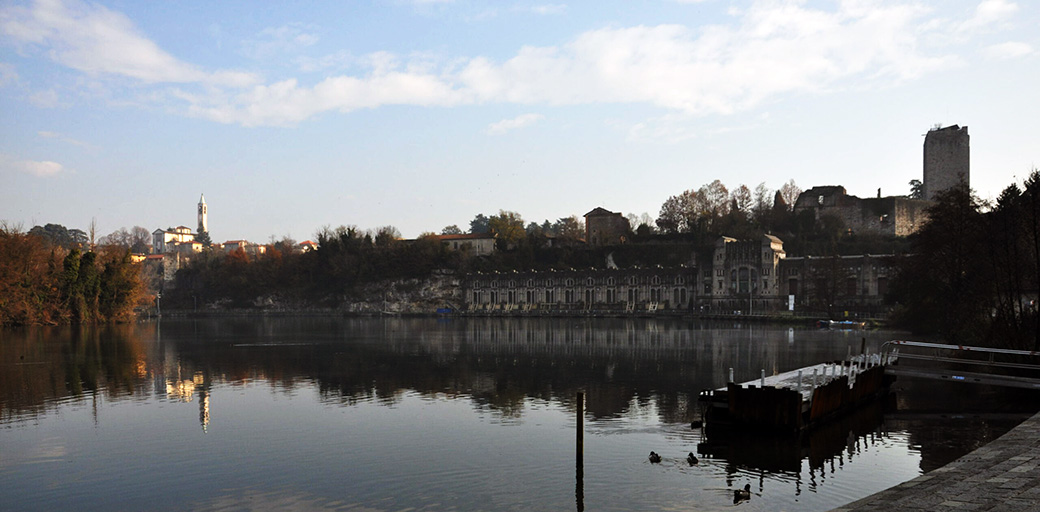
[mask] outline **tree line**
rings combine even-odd
[[[5,225],[0,225],[0,325],[41,325],[80,322],[124,321],[130,318],[144,291],[139,265],[132,263],[129,249],[116,246],[99,246],[93,249],[67,248],[55,243],[51,237],[30,232],[24,233]],[[60,230],[52,229],[50,233],[60,233]]]
[[[1040,351],[1040,314],[1038,310],[1038,291],[1040,287],[1040,171],[1034,170],[1020,187],[1016,184],[1008,185],[992,205],[982,200],[964,183],[939,193],[934,204],[928,211],[929,221],[910,238],[911,250],[901,261],[899,275],[893,284],[890,300],[896,304],[894,319],[901,325],[919,332],[938,334],[951,343],[988,345]]]

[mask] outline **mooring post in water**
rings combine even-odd
[[[584,392],[578,390],[576,397],[576,455],[579,466],[581,465],[583,456],[583,421],[585,397]]]
[[[866,353],[866,338],[862,336],[861,341],[861,354],[865,355]]]
[[[576,485],[575,490],[576,510],[579,512],[584,512],[583,470],[583,427],[584,405],[585,397],[583,391],[578,391],[576,397]]]
[[[760,373],[760,387],[763,388],[765,387],[765,370],[761,368]]]
[[[730,367],[729,370],[729,374],[728,383],[730,383],[734,382],[734,371],[732,367]]]
[[[803,371],[799,369],[797,376],[798,381],[797,390],[800,394],[802,391],[802,383]]]
[[[817,377],[818,369],[814,368],[813,371],[813,378],[812,382],[813,390],[817,387]]]

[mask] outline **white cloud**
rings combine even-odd
[[[988,57],[996,59],[1012,59],[1027,56],[1033,54],[1034,50],[1032,46],[1026,43],[1020,42],[1006,42],[999,44],[991,45],[985,49],[985,53]]]
[[[846,4],[834,12],[811,9],[800,4],[766,3],[741,12],[734,26],[707,26],[696,32],[679,25],[640,26],[591,30],[560,46],[522,47],[515,56],[501,63],[480,57],[440,64],[378,52],[367,57],[370,72],[366,75],[333,77],[309,87],[292,80],[257,87],[224,101],[208,105],[192,104],[192,113],[217,120],[248,125],[295,123],[327,110],[348,111],[391,104],[420,106],[498,103],[565,105],[600,103],[645,103],[688,114],[727,114],[752,108],[771,98],[791,92],[818,92],[854,83],[858,86],[898,83],[959,62],[951,56],[926,54],[920,41],[925,10],[917,7]]]
[[[207,72],[173,57],[139,32],[131,21],[124,15],[96,4],[57,0],[37,0],[29,7],[11,6],[0,11],[0,32],[19,43],[43,48],[49,57],[61,64],[89,74],[104,74],[128,77],[148,83],[173,82],[179,83],[200,82],[214,85],[238,87],[252,85],[259,81],[257,77],[249,73],[228,70]]]
[[[307,73],[332,69],[345,69],[356,63],[357,59],[348,51],[342,50],[337,52],[320,57],[299,56],[294,61],[301,72]]]
[[[273,27],[264,29],[254,38],[243,42],[243,53],[252,59],[265,59],[286,53],[292,53],[313,45],[318,42],[319,36],[315,34],[315,28],[299,23],[292,23],[279,27]]]
[[[817,9],[804,2],[760,2],[742,10],[729,10],[729,24],[691,28],[680,25],[610,27],[587,31],[558,46],[522,46],[513,57],[498,62],[485,57],[449,58],[377,52],[356,57],[344,51],[319,59],[295,61],[304,72],[346,67],[353,70],[311,84],[292,77],[273,83],[260,83],[255,75],[231,70],[203,71],[170,55],[142,35],[124,15],[96,5],[74,4],[69,8],[57,0],[39,0],[29,8],[0,9],[0,31],[25,45],[42,47],[55,61],[91,74],[110,73],[149,83],[184,83],[182,88],[158,96],[175,99],[188,115],[243,125],[290,125],[327,112],[344,112],[387,105],[448,106],[496,103],[531,105],[569,105],[607,103],[643,103],[688,116],[734,113],[747,110],[791,93],[818,93],[846,87],[882,87],[914,79],[938,69],[960,64],[959,59],[936,50],[930,43],[960,31],[966,24],[988,24],[1005,18],[1018,7],[1004,0],[988,0],[979,5],[970,23],[939,19],[917,4],[897,5],[868,1],[846,1],[829,10]],[[317,40],[309,28],[292,24],[264,31],[251,52],[282,52],[311,45]]]
[[[96,149],[93,145],[65,135],[57,132],[47,131],[38,131],[37,135],[42,138],[58,140],[65,143],[89,149]]]
[[[536,14],[543,15],[556,15],[565,14],[567,10],[566,4],[546,4],[542,5],[538,5],[530,7],[530,11]]]
[[[0,170],[6,172],[10,172],[30,174],[39,177],[49,177],[54,176],[62,172],[64,168],[61,164],[51,161],[16,160],[4,154],[0,154]]]
[[[530,126],[544,119],[544,116],[540,114],[528,113],[511,119],[507,119],[490,124],[487,131],[491,134],[500,135],[512,130],[525,127]]]
[[[960,28],[962,31],[969,32],[981,29],[1011,18],[1018,10],[1018,5],[1012,2],[1005,0],[983,0],[976,8],[975,15],[970,19],[961,24]]]
[[[56,108],[60,104],[57,92],[53,88],[32,93],[28,98],[29,102],[38,107],[43,108]]]

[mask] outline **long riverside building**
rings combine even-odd
[[[893,257],[885,255],[865,255],[833,257],[786,257],[781,239],[767,234],[758,240],[740,240],[721,236],[711,253],[711,261],[701,261],[691,255],[692,265],[678,267],[581,269],[468,274],[460,283],[463,308],[470,312],[517,314],[533,313],[616,314],[668,312],[771,314],[781,312],[817,313],[845,317],[874,317],[883,315],[882,301],[893,273]]]

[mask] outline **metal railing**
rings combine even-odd
[[[884,343],[881,348],[882,352],[897,360],[913,360],[981,366],[989,369],[1002,368],[1040,372],[1040,360],[1036,363],[997,360],[997,356],[1040,357],[1040,352],[1020,350],[908,341],[893,340]],[[890,366],[885,369],[887,374],[935,379],[1033,389],[1040,389],[1040,376],[1034,377],[986,372],[967,372],[950,368],[910,366]],[[901,351],[902,347],[929,349],[938,352],[952,351],[956,353],[989,356],[984,359],[965,357],[951,357],[946,353],[932,353],[928,354],[908,353]]]

